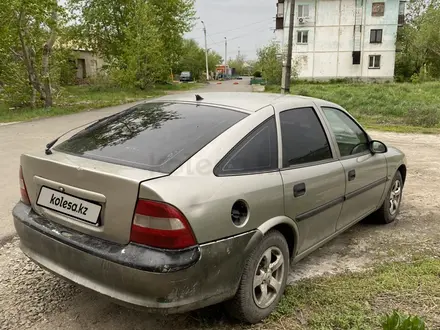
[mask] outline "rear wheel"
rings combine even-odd
[[[396,218],[400,210],[400,206],[402,198],[403,188],[403,180],[400,171],[397,171],[392,181],[391,185],[384,202],[378,211],[374,214],[375,218],[378,222],[387,224],[393,222]]]
[[[272,231],[265,235],[261,244],[257,246],[245,264],[244,270],[238,291],[233,299],[227,303],[226,308],[230,315],[242,321],[249,323],[256,323],[267,317],[275,308],[279,302],[284,292],[289,270],[289,251],[287,242],[283,235],[277,231]]]

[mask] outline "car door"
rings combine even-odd
[[[282,157],[282,167],[280,172],[282,176],[284,188],[284,200],[285,214],[297,222],[299,233],[298,252],[301,253],[313,247],[328,237],[335,233],[335,228],[342,206],[345,191],[344,176],[344,170],[334,153],[333,147],[329,141],[326,131],[321,123],[322,119],[312,105],[304,107],[280,111],[278,118],[281,144],[280,153]]]
[[[346,187],[344,204],[337,225],[337,231],[361,219],[378,208],[382,196],[384,192],[385,186],[387,179],[387,165],[385,156],[382,154],[372,154],[369,149],[369,140],[368,136],[362,128],[347,113],[340,109],[322,106],[322,110],[333,133],[333,138],[337,144],[340,159],[345,171],[345,183]]]

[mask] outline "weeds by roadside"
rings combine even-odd
[[[390,131],[407,132],[440,133],[440,82],[430,82],[418,84],[402,83],[384,83],[380,84],[364,83],[314,83],[298,82],[291,85],[292,94],[321,98],[339,104],[345,108],[365,126],[371,128]],[[266,91],[271,92],[279,92],[279,86],[267,86]]]

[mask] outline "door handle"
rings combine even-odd
[[[306,187],[305,183],[299,183],[301,184],[294,185],[293,189],[294,197],[299,197],[305,195],[306,191]]]
[[[356,178],[356,174],[355,170],[350,170],[348,173],[348,181],[352,181]]]

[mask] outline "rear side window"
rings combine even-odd
[[[72,137],[55,148],[59,151],[97,160],[165,173],[171,173],[220,134],[247,116],[247,114],[222,108],[191,104],[161,103],[145,103],[124,111],[92,125]]]
[[[331,159],[332,155],[327,138],[320,121],[313,108],[301,108],[280,112],[280,118],[282,139],[283,161],[283,167],[286,168],[292,166],[298,165]]]
[[[218,175],[229,175],[248,174],[260,172],[264,172],[278,169],[278,161],[277,138],[275,120],[273,117],[259,126],[233,148],[229,154],[216,166],[215,173]]]

